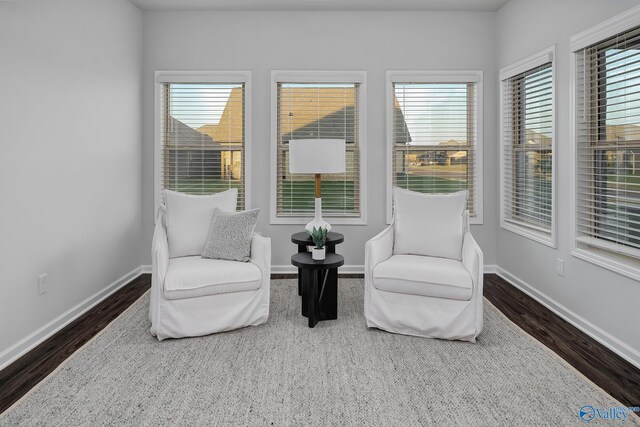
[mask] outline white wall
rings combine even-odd
[[[368,72],[367,162],[368,172],[368,226],[335,226],[335,230],[345,234],[347,240],[337,250],[345,256],[345,264],[360,266],[364,263],[364,243],[385,227],[385,71],[407,69],[482,69],[486,77],[484,89],[485,127],[484,226],[473,226],[473,232],[484,251],[486,264],[495,264],[495,233],[497,221],[496,166],[497,151],[496,138],[495,32],[495,13],[449,13],[283,12],[199,12],[145,12],[143,42],[143,239],[144,262],[148,264],[154,216],[153,195],[153,74],[154,70],[252,70],[252,207],[260,207],[262,211],[257,230],[272,238],[272,263],[277,266],[290,265],[290,256],[295,250],[289,235],[301,229],[300,225],[269,225],[270,89],[270,72],[274,69],[347,70],[364,70]]]
[[[141,191],[141,12],[127,0],[61,0],[57,1],[0,2],[0,169],[0,357],[14,344],[140,265]],[[38,297],[37,275],[48,273],[49,292]]]
[[[569,199],[570,195],[570,61],[569,40],[571,36],[623,11],[638,4],[638,0],[536,0],[512,0],[498,12],[498,69],[557,43],[556,57],[557,121],[557,182],[558,248],[552,249],[500,228],[497,237],[497,261],[499,266],[532,287],[533,293],[540,293],[577,315],[573,320],[633,357],[640,364],[640,310],[637,305],[640,300],[640,283],[571,256]],[[556,261],[559,257],[565,260],[564,279],[556,274]]]
[[[0,352],[141,264],[150,264],[149,250],[153,226],[153,70],[252,70],[252,206],[264,209],[257,229],[273,239],[273,264],[286,266],[294,249],[288,237],[301,226],[269,226],[270,76],[271,69],[364,70],[368,72],[367,162],[368,170],[368,226],[336,226],[348,239],[340,248],[349,265],[362,265],[365,241],[385,226],[385,71],[392,69],[480,69],[484,71],[484,225],[472,228],[485,253],[485,263],[496,264],[532,287],[529,291],[558,305],[589,330],[633,357],[640,356],[639,311],[640,283],[571,257],[569,235],[569,36],[637,4],[638,0],[537,0],[512,0],[497,13],[254,12],[141,12],[125,0],[0,2],[0,123],[2,147],[0,170]],[[498,228],[497,69],[553,44],[557,44],[558,178],[558,249],[552,249]],[[36,276],[48,272],[50,292],[38,297]],[[565,260],[565,278],[555,275],[556,258]]]

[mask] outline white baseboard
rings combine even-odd
[[[0,353],[0,371],[66,326],[80,316],[144,272],[144,266],[140,266],[122,276],[101,290],[86,299],[24,338]]]
[[[484,268],[483,273],[486,274],[497,274],[498,269],[497,265],[493,264],[486,264],[488,265],[484,265]]]
[[[556,314],[621,357],[640,369],[640,352],[582,317],[514,275],[502,268],[497,267],[497,274],[512,285],[531,297]]]

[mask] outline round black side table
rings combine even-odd
[[[291,258],[292,264],[297,267],[302,274],[302,315],[308,318],[308,326],[313,329],[320,320],[332,320],[337,319],[337,269],[344,264],[344,259],[341,255],[333,253],[327,253],[324,260],[313,260],[311,253],[306,252],[294,254]],[[330,280],[330,274],[331,270],[335,272],[334,280]]]
[[[310,235],[306,231],[296,233],[291,236],[291,241],[298,246],[298,253],[307,253],[307,247],[315,245]],[[327,254],[331,253],[335,253],[335,249],[336,245],[344,242],[344,237],[342,234],[334,232],[328,232],[325,245]],[[298,295],[302,295],[302,273],[300,267],[298,270]],[[332,278],[334,275],[337,282],[337,269],[333,269],[328,272]]]

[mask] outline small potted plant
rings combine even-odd
[[[319,227],[314,227],[311,233],[311,237],[315,245],[312,249],[312,260],[324,260],[326,256],[326,250],[325,246],[327,235],[327,228]]]

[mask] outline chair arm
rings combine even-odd
[[[152,271],[150,299],[149,319],[152,325],[151,332],[156,336],[158,322],[159,306],[164,287],[164,282],[168,267],[169,261],[169,254],[168,241],[163,219],[164,215],[161,209],[156,220],[151,249],[152,263]]]
[[[370,239],[365,246],[365,273],[371,277],[373,269],[376,265],[388,259],[392,256],[393,248],[393,226],[391,225],[377,235]]]
[[[167,235],[163,224],[162,215],[162,211],[158,216],[155,227],[152,244],[152,275],[156,277],[159,281],[158,284],[162,288],[167,270],[169,261],[169,252]]]
[[[264,279],[268,282],[270,279],[271,257],[271,239],[254,233],[251,245],[251,249],[250,262],[258,266],[260,269]]]
[[[466,232],[464,236],[462,251],[462,262],[465,269],[469,272],[472,277],[475,287],[482,285],[483,273],[483,255],[482,251],[470,232]]]
[[[481,249],[468,230],[464,236],[462,251],[462,263],[465,269],[469,272],[472,277],[473,285],[472,299],[475,299],[476,309],[476,338],[483,328],[483,272],[484,268],[483,259],[483,254]]]

